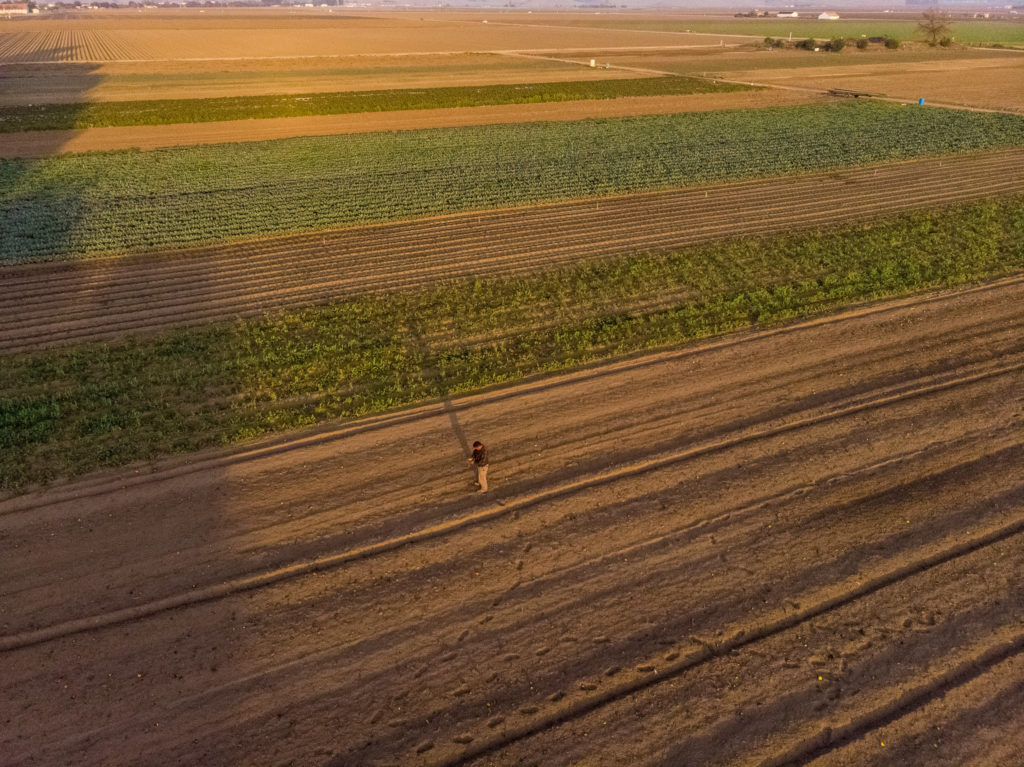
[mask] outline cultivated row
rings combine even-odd
[[[13,267],[5,270],[7,290],[0,300],[0,352],[16,352],[82,341],[114,338],[328,302],[353,295],[428,285],[450,279],[526,274],[563,265],[639,252],[662,252],[726,237],[788,231],[1024,191],[1024,151],[1013,151],[932,159],[781,179],[752,181],[492,212],[485,212],[120,259]]]
[[[969,756],[964,763],[1000,763],[965,722],[926,709],[941,694],[997,726],[1003,709],[971,687],[978,680],[995,694],[1021,684],[1018,580],[1024,576],[1022,498],[1014,470],[1024,454],[1016,395],[1021,383],[1020,280],[944,298],[925,299],[596,370],[344,429],[333,437],[148,475],[109,478],[107,493],[94,482],[0,507],[3,546],[19,550],[19,566],[3,584],[10,633],[149,601],[168,588],[194,593],[225,578],[225,564],[271,568],[493,510],[492,517],[367,556],[234,593],[0,653],[7,691],[0,713],[8,723],[0,742],[11,763],[118,764],[120,753],[146,754],[150,763],[302,762],[312,764],[576,764],[610,754],[623,763],[782,764],[859,746],[858,739],[884,725],[920,717],[944,730],[925,741],[886,734],[873,740],[912,750],[901,763],[919,763],[938,741]],[[472,496],[457,434],[461,428],[483,435],[495,451],[493,500]],[[76,596],[54,586],[71,576],[79,586]],[[56,737],[47,723],[59,715],[64,726]],[[345,539],[350,527],[369,538]]]

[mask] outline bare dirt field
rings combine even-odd
[[[1024,154],[1021,149],[890,164],[779,179],[748,181],[645,194],[462,215],[149,255],[73,263],[14,266],[4,268],[5,290],[0,302],[0,352],[9,353],[90,340],[115,338],[326,302],[354,294],[421,286],[456,277],[525,274],[591,259],[667,250],[730,236],[789,231],[1024,190]],[[654,300],[675,301],[679,296],[658,296]]]
[[[277,118],[147,126],[111,127],[61,131],[29,131],[3,135],[0,157],[48,157],[54,154],[125,149],[152,149],[171,146],[263,141],[283,138],[480,125],[579,120],[595,118],[775,107],[819,102],[825,99],[817,94],[802,92],[767,90],[724,93],[631,97],[578,101],[376,112],[291,118]]]
[[[163,99],[187,99],[299,93],[330,92],[615,79],[637,77],[627,70],[595,68],[539,57],[527,57],[496,54],[453,54],[422,56],[359,56],[322,58],[249,59],[234,61],[113,62],[98,64],[8,64],[0,67],[0,105]]]
[[[558,50],[580,48],[643,47],[657,45],[709,45],[708,36],[644,30],[592,29],[554,25],[529,26],[451,13],[436,12],[376,14],[324,9],[283,12],[279,9],[244,9],[214,8],[202,10],[108,10],[74,18],[47,18],[0,21],[0,62],[102,62],[109,61],[317,57],[404,53],[459,53],[508,50]],[[728,38],[736,44],[748,41],[745,37]]]
[[[730,73],[730,79],[767,84],[819,89],[841,88],[901,99],[926,99],[926,103],[934,102],[984,108],[1024,112],[1024,54],[1012,54],[1001,60],[963,60],[907,64],[898,72],[883,64],[853,65],[841,68],[821,68],[803,67],[792,69],[750,70]]]
[[[788,50],[766,51],[731,49],[698,51],[588,52],[567,59],[581,63],[586,56],[598,56],[612,64],[639,73],[647,72],[706,76],[778,87],[808,88],[821,91],[840,88],[913,101],[923,97],[926,102],[1010,111],[1024,111],[1024,53],[1012,51],[933,50],[923,46],[911,46],[906,50],[861,52],[850,48],[838,54]]]
[[[229,452],[121,470],[0,503],[0,558],[9,564],[0,585],[0,749],[6,765],[492,765],[772,765],[1018,765],[1024,752],[1024,603],[1020,586],[1024,573],[1024,278],[953,294],[912,299],[505,389]],[[473,438],[490,446],[492,493],[474,495],[465,455]]]

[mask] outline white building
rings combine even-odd
[[[27,3],[0,3],[0,16],[25,15],[29,15],[29,7]]]
[[[825,11],[818,16],[818,20],[839,20],[840,16],[837,12],[829,11]]]

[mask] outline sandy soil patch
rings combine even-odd
[[[731,93],[619,98],[602,100],[382,112],[294,118],[282,118],[173,125],[94,128],[76,131],[41,131],[5,134],[0,149],[0,157],[44,157],[62,153],[111,150],[132,148],[149,149],[172,146],[257,141],[294,137],[496,124],[553,121],[569,121],[593,118],[783,106],[821,101],[818,95],[798,92],[744,91]]]
[[[0,556],[7,565],[0,589],[0,749],[7,765],[236,764],[683,764],[1007,764],[1024,747],[1021,579],[1024,575],[1022,388],[1024,384],[1024,283],[1019,279],[954,295],[897,302],[772,332],[753,334],[302,435],[252,448],[113,472],[0,504]],[[464,452],[474,438],[491,447],[491,495],[475,495]]]

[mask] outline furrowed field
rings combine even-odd
[[[244,440],[263,433],[378,412],[627,353],[693,340],[757,324],[773,324],[857,301],[990,279],[1024,268],[1024,196],[998,202],[963,206],[797,236],[739,239],[729,243],[654,256],[636,256],[547,272],[537,277],[457,281],[424,290],[378,294],[306,311],[113,345],[86,344],[72,350],[7,357],[0,378],[0,433],[5,434],[0,471],[5,487],[181,451]]]
[[[9,263],[118,254],[453,213],[814,170],[1024,144],[1024,119],[1007,115],[921,109],[874,103],[848,104],[561,123],[290,140],[260,144],[63,156],[41,161],[10,160],[0,163],[0,217],[7,233],[0,247],[0,261]]]
[[[591,9],[559,14],[515,9],[151,8],[138,6],[0,19],[0,580],[0,760],[4,767],[74,766],[545,767],[1020,765],[1024,743],[1024,235],[1024,58],[1019,51],[912,42],[916,14],[867,14],[833,23]],[[899,48],[868,42],[826,52],[764,44],[793,35],[898,34]],[[957,40],[1018,45],[1020,24],[954,21]],[[490,474],[469,463],[475,439],[487,445]]]
[[[748,91],[747,86],[682,77],[658,77],[594,82],[563,82],[498,86],[471,86],[409,90],[366,91],[285,96],[243,97],[168,101],[158,100],[41,105],[0,108],[0,132],[81,128],[123,125],[150,125],[370,112],[481,106],[495,104],[523,104],[645,96]]]

